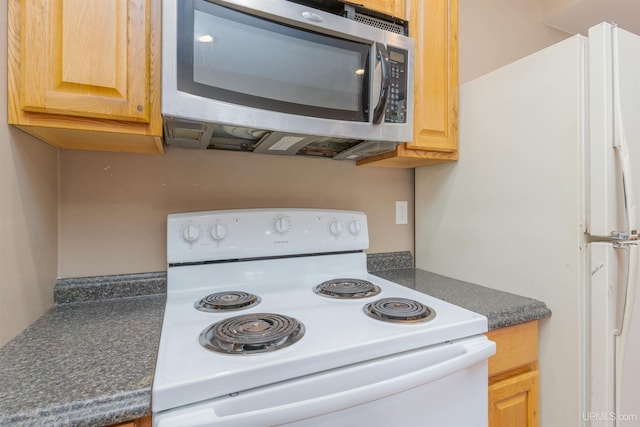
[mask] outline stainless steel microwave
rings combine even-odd
[[[413,132],[413,79],[414,43],[412,39],[377,22],[381,18],[374,16],[361,20],[312,7],[295,0],[163,0],[163,37],[162,106],[165,142],[181,147],[238,150],[272,154],[320,156],[338,159],[355,159],[393,150],[398,143],[411,141]]]

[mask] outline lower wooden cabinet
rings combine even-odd
[[[499,381],[489,386],[489,425],[497,427],[525,427],[536,426],[539,424],[538,417],[538,397],[539,393],[538,384],[538,370],[534,370]]]
[[[496,354],[489,359],[489,382],[488,399],[489,427],[539,427],[539,373],[537,360],[538,348],[538,320],[525,323],[491,331],[487,334],[488,338],[496,343]]]
[[[138,418],[138,419],[122,423],[109,426],[110,427],[151,427],[152,425],[152,420],[151,416],[146,416],[148,417]]]

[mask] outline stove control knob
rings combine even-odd
[[[333,220],[329,225],[329,230],[332,235],[337,237],[337,236],[341,235],[343,230],[343,226],[342,223],[337,220]]]
[[[361,225],[359,221],[357,220],[353,220],[349,222],[348,227],[349,233],[350,233],[355,236],[356,236],[360,233],[361,229]]]
[[[280,234],[284,234],[288,232],[290,230],[291,226],[290,220],[287,217],[283,216],[279,216],[274,219],[273,224],[273,228],[276,232]]]
[[[184,241],[188,243],[193,243],[200,239],[202,232],[201,228],[194,224],[187,224],[182,230],[181,234]]]
[[[212,226],[209,233],[211,238],[215,241],[220,241],[225,239],[228,235],[228,229],[225,225],[217,223]]]

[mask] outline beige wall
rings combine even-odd
[[[164,243],[164,224],[167,213],[193,210],[266,206],[319,207],[364,210],[369,216],[371,232],[370,252],[413,250],[413,171],[355,167],[352,163],[313,159],[269,157],[239,153],[169,150],[165,156],[147,156],[127,154],[60,151],[60,192],[58,196],[58,151],[6,125],[6,83],[0,81],[0,238],[3,242],[0,263],[0,344],[17,333],[51,305],[53,282],[56,276],[63,277],[164,270],[165,266]],[[565,37],[564,33],[542,26],[541,0],[460,0],[460,78],[464,82]],[[409,225],[394,225],[395,200],[409,200]],[[0,69],[6,69],[6,31],[0,31]],[[0,7],[0,28],[6,28],[6,7]]]
[[[165,155],[161,156],[71,151],[62,151],[60,155],[60,252],[58,273],[60,277],[74,277],[107,274],[166,270],[165,241],[166,214],[198,210],[259,207],[306,207],[362,210],[367,213],[370,226],[370,252],[413,250],[413,170],[404,170],[356,167],[353,162],[217,151],[196,151],[168,147]],[[409,225],[395,225],[395,200],[409,201]]]
[[[42,314],[52,305],[52,293],[57,271],[58,202],[57,163],[58,150],[33,138],[23,132],[7,126],[7,89],[6,72],[2,72],[0,80],[0,347]],[[7,6],[0,6],[0,66],[0,70],[7,70]]]
[[[61,151],[60,250],[58,276],[63,277],[165,270],[165,222],[167,213],[196,210],[276,206],[332,208],[364,210],[369,216],[371,235],[370,252],[405,250],[413,251],[413,171],[355,167],[352,163],[319,159],[289,158],[242,153],[202,152],[168,149],[165,156],[149,156]],[[567,35],[542,25],[542,0],[460,0],[460,74],[462,83],[563,38]],[[395,200],[409,200],[409,225],[395,225]]]
[[[543,0],[459,0],[459,62],[460,84],[464,83],[566,38],[568,34],[546,26],[543,23],[545,17]]]

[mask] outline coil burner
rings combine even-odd
[[[249,354],[262,353],[277,350],[288,346],[298,341],[304,335],[305,329],[303,324],[296,319],[283,315],[267,313],[254,313],[245,315],[235,316],[213,324],[208,327],[200,334],[199,341],[203,347],[216,352],[231,354]]]
[[[260,297],[246,292],[238,291],[229,291],[211,294],[195,303],[195,308],[201,311],[208,312],[214,312],[236,310],[250,307],[259,303],[260,301]]]
[[[425,322],[433,319],[436,314],[433,309],[417,301],[403,298],[383,298],[368,304],[364,306],[364,312],[369,316],[375,319],[388,322],[403,323]]]
[[[314,287],[314,292],[319,295],[333,298],[350,299],[364,298],[377,295],[381,292],[381,288],[368,281],[357,279],[345,279],[343,278],[326,281]]]

